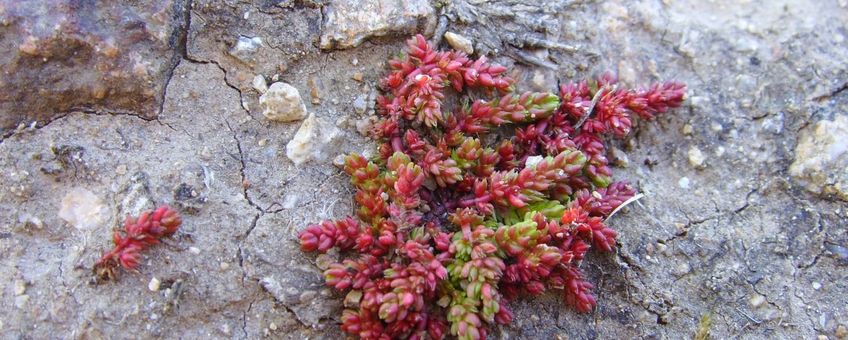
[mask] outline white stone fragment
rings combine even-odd
[[[252,86],[258,93],[263,94],[267,92],[268,88],[268,86],[266,80],[263,75],[257,75],[253,78],[252,82]]]
[[[690,184],[690,181],[688,177],[681,177],[678,182],[678,186],[681,188],[686,189],[688,189]]]
[[[308,118],[304,121],[292,139],[286,146],[286,156],[298,166],[308,161],[313,160],[320,161],[328,158],[329,151],[339,138],[341,133],[334,124],[329,124],[324,122],[313,114],[310,114]]]
[[[59,217],[71,225],[80,230],[87,230],[98,226],[102,226],[106,220],[106,207],[102,202],[95,194],[88,190],[77,186],[67,193],[62,200],[59,212]]]
[[[155,277],[154,277],[149,281],[148,285],[148,289],[153,292],[157,292],[160,289],[161,281]]]
[[[289,84],[282,82],[276,82],[270,86],[264,94],[259,98],[259,103],[263,110],[263,114],[268,120],[282,122],[288,122],[300,120],[307,116],[307,111],[298,90]]]
[[[701,150],[696,146],[691,146],[688,152],[688,158],[690,165],[697,169],[701,169],[705,168],[705,164],[706,158]]]

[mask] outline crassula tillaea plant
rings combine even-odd
[[[141,212],[137,219],[127,215],[125,220],[123,232],[114,231],[113,238],[114,248],[102,256],[95,264],[93,269],[99,280],[113,280],[117,278],[118,274],[117,270],[122,267],[126,270],[135,270],[138,265],[143,250],[159,243],[161,238],[173,235],[181,225],[182,221],[177,211],[167,206],[161,206],[155,210]]]
[[[562,85],[558,93],[518,92],[505,67],[488,63],[485,57],[474,60],[459,51],[435,51],[420,34],[408,41],[407,55],[390,61],[391,73],[380,82],[384,93],[376,102],[381,118],[373,130],[380,155],[370,160],[355,154],[346,157],[344,168],[356,190],[357,216],[310,225],[299,234],[302,251],[324,253],[336,247],[346,259],[324,270],[325,283],[346,294],[341,328],[346,332],[367,339],[440,339],[450,335],[463,339],[485,338],[492,324],[509,324],[513,317],[507,302],[524,294],[540,294],[548,290],[560,290],[565,302],[579,312],[588,313],[597,303],[579,265],[592,248],[604,253],[615,250],[617,233],[605,224],[606,217],[636,193],[627,183],[614,181],[606,157],[605,136],[624,137],[630,132],[634,115],[647,120],[683,103],[686,86],[674,81],[633,90],[621,88],[613,75],[606,74],[594,80]],[[447,104],[451,102],[462,103],[451,109]]]

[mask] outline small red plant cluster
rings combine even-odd
[[[117,278],[117,270],[119,266],[127,270],[134,270],[138,265],[141,251],[151,246],[159,243],[161,238],[174,234],[182,223],[181,218],[177,212],[168,206],[162,206],[153,211],[143,211],[138,218],[127,217],[124,223],[124,232],[115,231],[113,235],[114,248],[105,254],[95,263],[94,270],[98,278],[105,280],[113,280]]]
[[[327,252],[334,248],[348,257],[324,270],[326,284],[347,293],[341,329],[365,339],[440,339],[450,334],[461,339],[485,339],[490,325],[510,323],[513,317],[506,302],[525,294],[538,295],[550,289],[561,290],[565,302],[580,312],[590,312],[597,303],[579,266],[591,247],[606,253],[615,249],[617,233],[605,224],[606,217],[636,193],[627,183],[612,181],[603,136],[623,137],[631,130],[633,115],[649,119],[683,103],[685,88],[681,83],[671,82],[635,90],[621,89],[615,77],[608,74],[591,81],[563,85],[558,93],[516,92],[513,80],[505,75],[506,68],[453,51],[435,51],[420,34],[408,41],[408,56],[390,61],[391,73],[380,83],[386,94],[378,98],[378,110],[382,117],[373,130],[379,144],[379,157],[370,161],[359,155],[347,156],[344,168],[356,190],[357,218],[350,217],[308,226],[299,236],[303,251]],[[445,104],[460,100],[462,104],[450,110]],[[514,136],[508,136],[506,126],[513,126]]]

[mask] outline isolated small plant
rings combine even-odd
[[[177,212],[168,206],[161,206],[153,211],[144,211],[136,218],[128,216],[125,221],[123,231],[114,231],[113,236],[114,248],[102,256],[94,265],[94,272],[100,280],[117,280],[118,270],[120,266],[127,270],[135,270],[139,263],[141,251],[160,242],[161,238],[173,235],[178,229],[182,222],[181,218]]]
[[[613,75],[606,74],[594,80],[562,85],[558,93],[516,92],[513,80],[505,75],[507,68],[488,63],[485,57],[475,60],[457,51],[435,51],[420,34],[408,41],[408,55],[390,61],[391,73],[380,82],[385,94],[376,101],[381,118],[372,131],[379,144],[379,156],[370,160],[355,154],[346,157],[344,168],[356,190],[357,216],[307,226],[299,235],[302,251],[326,252],[336,247],[346,258],[323,271],[327,285],[347,293],[341,326],[345,332],[367,339],[409,338],[414,339],[440,339],[450,334],[461,339],[485,338],[492,324],[509,324],[513,317],[507,302],[524,294],[538,295],[550,289],[562,291],[563,300],[579,312],[591,312],[597,302],[579,266],[592,247],[604,253],[615,250],[617,233],[606,225],[605,218],[636,193],[627,183],[613,181],[606,156],[605,136],[624,137],[631,131],[633,115],[649,119],[683,103],[685,87],[676,81],[633,90],[621,88]],[[462,103],[450,109],[447,103]]]

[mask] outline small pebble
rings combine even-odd
[[[364,77],[362,72],[356,72],[352,75],[352,79],[356,81],[361,82],[363,81],[363,77]]]
[[[268,138],[263,138],[259,140],[257,144],[260,146],[264,146],[267,145],[268,141],[269,141]]]
[[[269,326],[269,328],[271,331],[275,331],[279,328],[278,327],[274,322],[271,322]]]
[[[22,280],[15,280],[14,285],[14,292],[16,296],[19,296],[24,294],[26,290],[26,282]]]
[[[696,146],[691,146],[688,152],[688,158],[690,165],[697,169],[701,169],[705,168],[705,161],[706,159],[702,151]]]
[[[357,132],[361,135],[366,137],[370,135],[372,126],[377,120],[377,118],[373,116],[370,116],[365,118],[355,121],[355,125]]]
[[[835,335],[838,339],[842,339],[846,338],[847,335],[848,337],[848,329],[845,328],[847,327],[843,325],[839,325],[836,330]]]
[[[473,46],[473,42],[468,38],[458,34],[451,32],[446,32],[444,36],[445,39],[451,47],[455,49],[463,52],[470,55],[474,52]]]
[[[754,294],[748,301],[751,306],[755,308],[761,306],[765,301],[765,297],[759,294]]]
[[[618,148],[612,147],[609,152],[609,157],[613,164],[619,167],[626,168],[630,165],[629,160],[625,152]]]
[[[263,111],[262,113],[268,120],[280,122],[290,122],[304,119],[308,113],[298,90],[291,85],[283,82],[276,82],[269,87],[264,94],[259,97],[259,104]]]
[[[828,340],[828,337],[825,335],[818,335],[817,339],[820,340]]]
[[[656,247],[657,252],[664,254],[666,254],[668,247],[668,246],[662,243],[658,243],[657,242]]]
[[[678,186],[681,188],[686,189],[688,189],[690,184],[690,179],[689,181],[688,177],[681,177],[678,182]]]
[[[123,175],[127,173],[127,165],[123,164],[121,164],[117,166],[115,172],[119,175]]]
[[[686,262],[680,262],[674,269],[674,274],[678,276],[682,276],[688,274],[691,270],[691,266]]]
[[[148,285],[148,289],[153,292],[157,292],[160,289],[161,281],[155,277],[154,277],[149,281]]]
[[[812,288],[816,290],[818,290],[822,288],[822,284],[818,282],[813,282],[812,284]]]
[[[223,270],[227,270],[230,266],[230,264],[226,262],[221,262],[220,265],[220,269]]]
[[[268,89],[268,86],[266,81],[263,75],[256,75],[253,80],[252,83],[253,88],[260,94],[264,94]]]
[[[345,164],[345,155],[343,154],[339,154],[332,160],[333,165],[340,169],[343,169]]]
[[[719,132],[723,130],[723,126],[720,123],[714,122],[710,124],[710,127],[713,132]]]
[[[351,59],[351,64],[354,66],[358,65],[359,62],[357,58],[355,57]]]
[[[367,109],[366,97],[365,95],[361,95],[357,97],[356,98],[352,104],[354,109],[356,113],[360,114],[364,114],[365,113]]]
[[[682,131],[684,135],[692,135],[693,133],[693,126],[690,124],[685,124],[683,127]]]
[[[311,99],[312,104],[319,105],[321,100],[319,90],[319,86],[318,86],[316,78],[312,77],[313,78],[309,78],[307,82],[310,89],[310,93]]]
[[[195,255],[196,255],[200,254],[201,250],[199,248],[195,247],[190,247],[189,250],[189,252]]]

